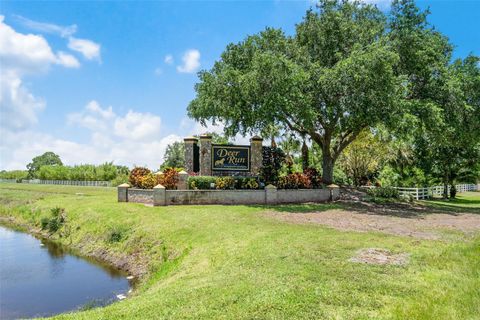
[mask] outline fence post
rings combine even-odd
[[[159,184],[153,188],[153,205],[156,206],[163,206],[167,205],[166,200],[166,188],[162,185]]]
[[[330,201],[334,201],[338,199],[339,195],[339,186],[334,184],[331,184],[327,186],[330,192]]]
[[[125,183],[123,184],[122,184],[117,187],[118,197],[118,202],[128,202],[128,188],[130,188],[130,185]]]
[[[416,191],[416,200],[419,200],[419,194],[418,190],[420,189],[416,188],[415,187]]]
[[[265,203],[268,204],[276,204],[278,199],[277,192],[277,187],[276,187],[273,185],[270,184],[265,187]]]

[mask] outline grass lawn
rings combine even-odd
[[[268,210],[276,210],[280,213],[322,211],[332,208],[343,209],[343,204],[298,205],[274,207],[252,206],[184,206],[150,207],[132,203],[116,203],[116,189],[79,187],[2,184],[0,188],[0,217],[8,218],[16,225],[39,228],[41,217],[47,216],[50,207],[65,207],[70,234],[61,238],[56,233],[53,238],[89,255],[104,250],[109,256],[128,257],[148,271],[132,297],[106,307],[57,316],[62,319],[157,319],[166,318],[189,319],[480,319],[480,235],[458,239],[423,240],[371,232],[344,232],[314,224],[296,224],[274,219],[263,213]],[[383,266],[354,263],[347,261],[361,248],[385,248],[397,253],[405,252],[410,254],[410,263],[405,266]],[[471,193],[448,205],[479,206],[480,194]],[[112,230],[122,235],[119,242],[109,241]]]
[[[455,210],[456,209],[461,210],[465,208],[476,208],[480,209],[480,192],[467,192],[463,193],[458,193],[455,199],[451,199],[445,200],[441,199],[429,200],[428,204],[442,208]]]

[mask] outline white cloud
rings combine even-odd
[[[21,16],[15,15],[16,19],[26,27],[33,30],[40,32],[45,33],[55,34],[63,38],[68,38],[68,48],[74,51],[81,53],[86,59],[91,60],[96,59],[100,59],[101,46],[93,41],[86,39],[79,39],[72,36],[77,32],[77,25],[74,24],[70,26],[62,26],[50,23],[40,22],[34,21]]]
[[[76,51],[82,54],[85,58],[89,60],[96,59],[100,59],[100,48],[101,48],[99,44],[87,39],[80,39],[72,37],[69,37],[68,46],[71,50]]]
[[[75,24],[70,26],[61,26],[49,23],[40,22],[34,21],[18,15],[14,15],[16,19],[26,27],[33,30],[40,32],[47,33],[56,34],[62,37],[68,37],[72,35],[77,31],[77,27]]]
[[[165,56],[164,61],[165,63],[170,65],[173,64],[174,60],[172,55],[170,54],[169,54]]]
[[[115,114],[111,106],[105,109],[101,108],[97,101],[92,100],[85,106],[85,110],[81,112],[77,113],[72,113],[67,116],[67,120],[68,124],[75,125],[86,128],[93,131],[103,131],[108,129],[110,120],[114,118]]]
[[[80,64],[78,60],[73,56],[69,54],[59,51],[57,54],[57,63],[66,67],[73,68],[79,68],[80,66]]]
[[[85,108],[89,111],[93,113],[98,114],[103,118],[109,120],[107,119],[111,119],[116,116],[111,105],[108,108],[104,109],[101,108],[97,101],[93,100],[87,104]]]
[[[24,169],[33,157],[46,151],[52,151],[58,154],[64,163],[70,165],[87,162],[97,164],[107,161],[113,161],[117,164],[132,166],[137,165],[145,165],[152,169],[157,169],[163,160],[163,156],[167,145],[177,141],[182,141],[183,137],[173,134],[160,136],[160,117],[152,114],[129,111],[123,116],[115,114],[112,107],[102,108],[97,101],[92,100],[79,112],[68,115],[68,121],[70,125],[86,129],[90,135],[89,141],[79,143],[32,130],[15,131],[7,130],[2,126],[0,130],[0,168],[9,170],[16,169]]]
[[[130,139],[138,140],[146,138],[150,136],[154,136],[158,134],[160,130],[161,121],[160,117],[153,115],[149,113],[140,113],[129,110],[125,117],[116,118],[114,125],[114,132],[117,136]]]
[[[34,96],[23,86],[20,78],[14,72],[2,72],[0,79],[0,123],[2,128],[13,130],[20,130],[37,123],[37,112],[41,111],[45,106],[45,102],[41,99]]]
[[[0,57],[2,65],[2,69],[6,69],[11,72],[13,71],[18,75],[26,73],[36,73],[46,71],[51,64],[57,63],[57,58],[46,41],[42,36],[30,34],[22,34],[17,32],[11,27],[4,23],[4,16],[0,16]]]
[[[155,75],[159,76],[160,75],[164,72],[163,71],[161,68],[156,68],[154,71]]]
[[[7,128],[10,130],[20,130],[37,123],[37,113],[45,107],[45,102],[40,98],[35,97],[24,84],[22,78],[26,75],[37,74],[47,72],[51,65],[56,64],[71,68],[78,68],[80,64],[73,56],[60,52],[54,54],[48,43],[43,37],[38,35],[18,33],[8,25],[4,23],[4,16],[0,16],[0,64],[2,69],[0,80],[0,122],[3,128]]]
[[[182,58],[183,64],[179,66],[177,66],[177,71],[183,73],[193,73],[197,71],[199,69],[200,65],[200,52],[195,49],[191,49],[186,51]]]

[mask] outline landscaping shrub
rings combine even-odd
[[[317,169],[313,168],[306,168],[304,171],[304,173],[309,179],[311,183],[312,188],[321,188],[322,186],[322,178],[320,174]]]
[[[206,190],[211,189],[211,184],[216,182],[217,177],[209,176],[192,176],[187,179],[188,187],[188,188],[194,190],[198,189],[199,190]]]
[[[137,186],[143,189],[151,189],[156,186],[157,182],[157,178],[155,174],[151,173],[149,173],[140,178],[140,184],[141,185]]]
[[[151,173],[151,172],[148,168],[140,167],[135,167],[135,168],[131,170],[129,177],[129,182],[132,187],[136,187],[140,188],[141,186],[141,181],[143,177]]]
[[[277,187],[281,189],[308,189],[312,187],[312,186],[311,182],[306,174],[300,173],[293,173],[282,177],[280,177],[278,182]]]
[[[257,178],[253,177],[238,177],[234,180],[236,180],[235,187],[237,189],[258,189],[259,187],[259,183]]]
[[[261,176],[263,180],[266,184],[274,184],[278,181],[279,173],[285,160],[285,154],[282,149],[263,146],[262,151],[262,163]]]
[[[157,184],[161,184],[162,185],[168,190],[175,190],[177,189],[177,185],[179,180],[178,169],[174,168],[166,168],[161,175],[157,175]]]
[[[399,199],[399,194],[398,190],[392,187],[377,187],[375,188],[371,188],[367,190],[367,194],[372,197],[375,198],[395,199]]]
[[[232,177],[227,176],[225,177],[218,177],[215,182],[215,185],[216,189],[226,190],[227,189],[235,189],[235,179]]]

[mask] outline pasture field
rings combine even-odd
[[[117,203],[116,189],[42,185],[0,184],[0,223],[41,234],[70,247],[84,255],[100,258],[125,269],[140,279],[137,287],[128,298],[105,307],[58,315],[58,319],[477,319],[480,313],[480,229],[480,193],[460,194],[457,201],[430,201],[398,206],[346,203],[264,206],[184,206],[150,207],[133,203]],[[401,265],[360,263],[349,260],[361,250],[368,248],[386,249],[393,254],[406,254],[408,262]],[[56,207],[65,209],[66,221],[59,230],[50,234],[41,228],[41,219],[50,217],[50,210]],[[369,227],[365,228],[360,219],[368,219]],[[409,232],[408,226],[416,227],[415,232]],[[398,232],[398,225],[406,226]]]

